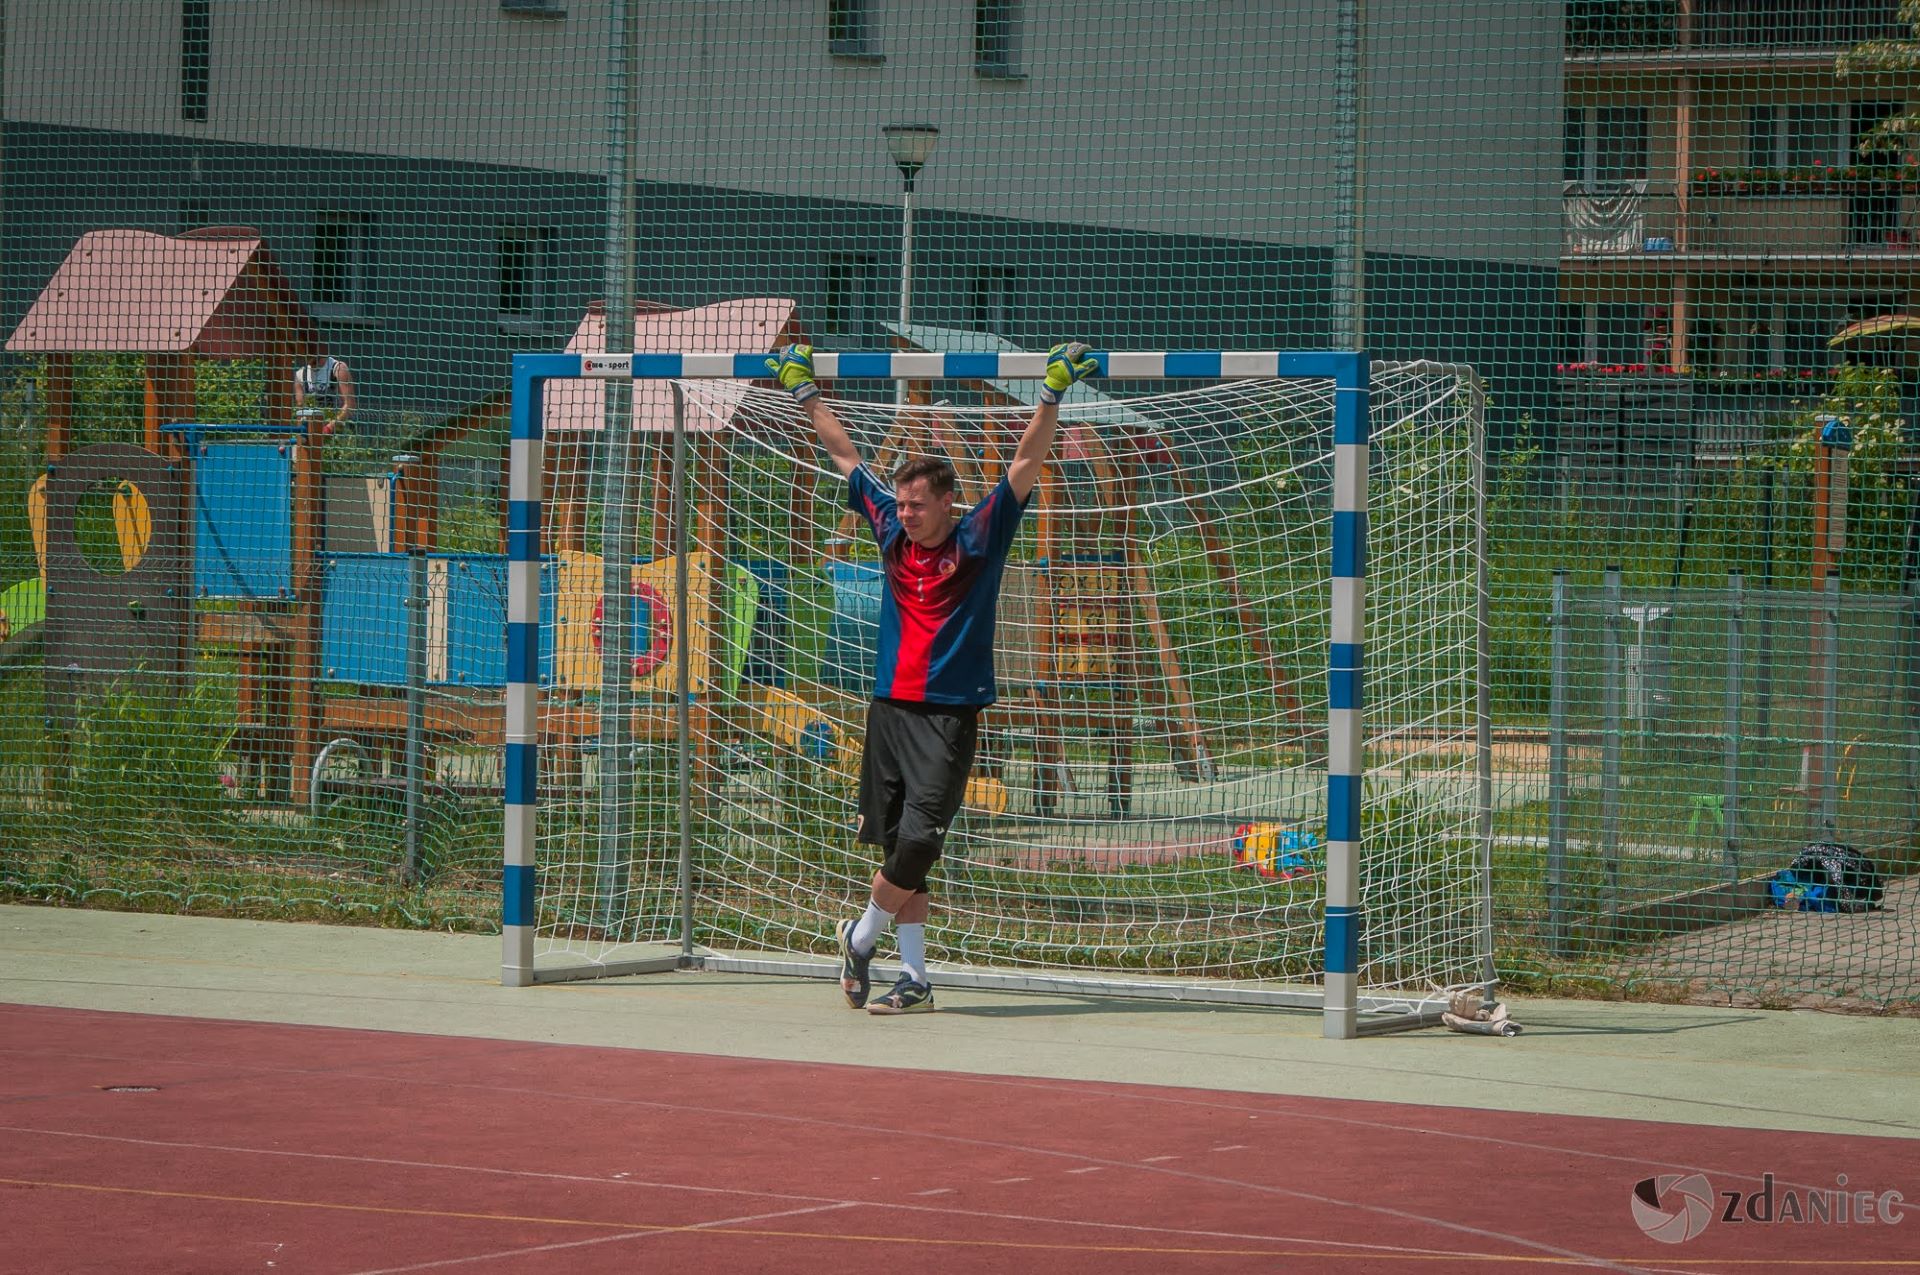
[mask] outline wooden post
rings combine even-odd
[[[1126,577],[1124,565],[1110,571],[1103,562],[1100,573],[1103,589],[1096,599],[1101,618],[1101,641],[1108,664],[1110,719],[1108,781],[1110,812],[1115,818],[1124,818],[1130,810],[1134,747],[1134,695],[1138,682],[1131,623],[1114,621],[1124,611],[1130,614],[1132,609],[1123,584],[1109,593],[1104,586],[1109,579],[1122,583]],[[1130,544],[1137,512],[1133,498],[1132,468],[1117,460],[1104,441],[1096,435],[1090,437],[1094,468],[1103,511],[1114,511],[1113,532],[1122,546]],[[1104,512],[1097,519],[1104,523]]]
[[[1203,504],[1203,499],[1176,456],[1168,471],[1174,478],[1191,512],[1206,555],[1216,576],[1227,592],[1250,648],[1264,669],[1280,710],[1304,746],[1312,734],[1306,722],[1301,705],[1267,637],[1259,616],[1239,579],[1230,548]]]
[[[71,352],[49,353],[46,358],[46,402],[45,407],[46,441],[45,459],[50,464],[59,461],[71,450],[71,431],[74,383],[74,356]]]
[[[1052,484],[1048,481],[1050,465],[1044,463],[1030,501],[1036,512],[1036,538],[1041,566],[1037,579],[1036,609],[1040,627],[1039,684],[1035,689],[1034,789],[1036,814],[1050,814],[1065,791],[1065,752],[1060,701],[1059,613],[1052,574],[1063,569],[1059,556]]]
[[[148,353],[144,358],[144,446],[148,451],[173,459],[181,457],[186,443],[179,435],[162,433],[163,427],[172,423],[192,422],[197,412],[194,381],[194,356],[189,353]]]
[[[731,583],[728,577],[726,513],[729,507],[729,454],[716,431],[704,431],[691,437],[695,491],[692,541],[696,558],[703,558],[710,574],[705,615],[689,616],[689,635],[701,624],[707,627],[708,654],[705,684],[691,683],[700,699],[689,707],[695,745],[693,788],[695,795],[714,792],[718,779],[719,734],[730,716],[716,710],[723,702],[731,606]]]
[[[291,799],[300,806],[308,802],[312,763],[318,752],[322,702],[319,694],[321,617],[323,585],[318,552],[324,514],[322,436],[313,433],[294,441],[292,474],[292,586],[288,710],[291,739]]]
[[[1191,764],[1199,779],[1211,778],[1212,766],[1192,693],[1179,664],[1177,650],[1159,608],[1157,591],[1148,565],[1139,553],[1137,545],[1129,540],[1126,553],[1128,574],[1133,586],[1133,595],[1142,612],[1158,653],[1164,690],[1160,700],[1177,720],[1175,724],[1187,747]]]

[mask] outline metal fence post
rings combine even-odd
[[[671,471],[672,493],[671,498],[675,559],[675,587],[673,647],[675,662],[675,704],[677,817],[679,842],[677,879],[680,896],[681,959],[690,963],[694,955],[693,844],[693,756],[695,747],[691,724],[692,683],[690,661],[693,626],[689,564],[692,511],[689,498],[689,456],[684,388],[677,383],[672,387],[674,407]]]
[[[598,752],[599,769],[597,869],[601,924],[623,937],[632,919],[629,899],[634,756],[632,734],[632,565],[635,554],[632,504],[633,382],[629,377],[603,380],[602,594]],[[635,331],[635,275],[636,173],[638,142],[634,89],[640,37],[637,0],[620,0],[610,8],[612,30],[608,57],[607,198],[604,256],[604,353],[631,353]]]
[[[421,852],[420,819],[423,780],[424,718],[428,655],[428,562],[424,549],[410,545],[408,555],[409,577],[407,600],[407,697],[405,740],[405,803],[404,808],[405,850],[401,880],[410,884],[419,879]]]
[[[1334,69],[1334,260],[1331,343],[1335,349],[1366,350],[1365,190],[1366,186],[1367,75],[1366,52],[1367,24],[1366,0],[1339,0],[1336,20],[1337,40]]]
[[[1745,598],[1743,573],[1733,570],[1728,577],[1729,610],[1728,627],[1728,656],[1726,683],[1726,722],[1724,746],[1724,786],[1721,811],[1725,863],[1729,883],[1736,883],[1740,878],[1739,809],[1745,649]]]
[[[1841,571],[1836,565],[1827,575],[1820,612],[1822,640],[1820,758],[1821,794],[1818,837],[1827,841],[1837,840],[1838,698],[1838,633],[1841,593]]]
[[[1904,673],[1903,689],[1906,744],[1905,774],[1909,791],[1907,835],[1912,836],[1920,827],[1920,578],[1908,566],[1905,605],[1903,612],[1904,631],[1902,638]]]
[[[1619,907],[1621,750],[1624,686],[1621,626],[1623,622],[1622,570],[1617,566],[1607,566],[1604,577],[1604,638],[1601,843],[1604,877],[1603,913],[1611,920]]]
[[[1546,879],[1549,949],[1555,955],[1566,955],[1571,949],[1567,900],[1567,851],[1569,771],[1566,730],[1568,708],[1569,588],[1567,570],[1555,569],[1552,577],[1549,730],[1549,810]]]

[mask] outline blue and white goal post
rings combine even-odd
[[[1434,1023],[1455,990],[1491,991],[1490,788],[1482,465],[1484,395],[1471,369],[1338,352],[1094,351],[1099,372],[1065,398],[1061,438],[1078,429],[1077,460],[1056,452],[1040,490],[1053,514],[1024,522],[1013,552],[1040,602],[1001,601],[1002,699],[981,720],[1020,720],[993,792],[962,812],[936,876],[930,947],[936,984],[1320,1008],[1329,1038]],[[823,565],[812,528],[846,507],[799,411],[769,380],[766,352],[515,355],[508,502],[502,983],[510,985],[690,968],[837,977],[833,921],[862,907],[873,848],[853,845],[851,788],[864,693],[828,668],[820,646],[863,632],[871,677],[871,616],[858,608],[859,561]],[[654,610],[599,606],[627,574],[577,552],[564,564],[543,538],[550,391],[571,382],[634,386],[656,414],[650,445],[671,462],[673,549],[647,562],[632,531],[640,501],[668,499],[634,473],[596,474],[604,548],[628,544],[636,595],[647,571]],[[958,447],[1019,429],[1045,371],[1044,353],[815,352],[820,382],[934,382],[918,409],[855,393],[831,395],[863,455],[932,402]],[[686,538],[695,491],[709,507],[812,486],[819,505],[727,511],[755,532],[786,525],[794,550],[779,562],[698,553]],[[1105,576],[1104,621],[1137,659],[1069,667],[1057,647],[1085,614],[1059,610],[1063,562]],[[589,609],[605,682],[558,672],[556,627]],[[647,685],[616,675],[664,607],[672,617],[648,649],[673,652]],[[831,640],[776,611],[809,586],[831,599]],[[544,699],[570,714],[567,761],[542,779]],[[700,456],[731,448],[725,499],[703,486]],[[1387,631],[1369,635],[1370,572],[1386,569]],[[1033,672],[1008,673],[1008,651],[1035,629]],[[717,672],[750,637],[760,666]],[[1059,530],[1083,512],[1100,526],[1081,544]],[[991,484],[1000,452],[981,442],[978,484]],[[1315,722],[1315,669],[1324,669],[1324,732]],[[637,817],[638,792],[673,792]],[[736,762],[727,774],[699,762],[722,751]],[[734,617],[699,634],[695,614]],[[814,767],[784,788],[781,767]],[[779,687],[754,682],[770,658]],[[1105,756],[1108,806],[1094,795]],[[671,434],[656,424],[670,391]],[[700,733],[725,718],[725,739]]]

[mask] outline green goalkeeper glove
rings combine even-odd
[[[1090,346],[1080,342],[1054,345],[1049,352],[1045,381],[1039,395],[1041,403],[1058,404],[1062,396],[1070,387],[1086,377],[1098,372],[1098,362],[1090,356]]]
[[[813,348],[809,345],[791,344],[781,348],[777,355],[766,359],[765,364],[769,372],[798,402],[803,404],[821,392],[814,379],[813,362]]]

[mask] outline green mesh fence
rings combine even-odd
[[[1916,454],[1920,166],[1907,140],[1920,51],[1911,14],[1890,0],[1590,0],[1462,5],[830,0],[772,13],[744,4],[530,0],[80,4],[19,0],[5,6],[0,201],[0,891],[15,899],[480,928],[499,925],[504,429],[511,353],[621,348],[629,308],[685,348],[1041,348],[1072,337],[1110,348],[1343,348],[1472,367],[1487,387],[1495,955],[1503,975],[1543,985],[1910,1006],[1920,975],[1914,926]],[[635,862],[677,849],[676,765],[641,716],[622,735],[582,685],[564,772],[583,838],[615,807],[632,812]],[[665,557],[649,490],[601,439],[626,435],[631,407],[618,391],[548,455],[558,534],[582,554]],[[810,670],[849,633],[820,557],[800,561],[802,588],[756,579],[769,605],[713,625],[748,654],[806,642]],[[1806,842],[1831,836],[1865,850],[1887,874],[1885,907],[1866,914],[1768,910],[1769,880]],[[1290,625],[1292,578],[1250,598],[1252,629],[1229,599],[1161,582],[1197,668],[1258,664],[1246,633]],[[1077,753],[1055,806],[1064,847],[1099,843],[1103,780]],[[1244,729],[1205,685],[1214,750],[1233,758],[1288,741]],[[1304,711],[1317,719],[1325,690],[1301,655]],[[1202,485],[1230,486],[1229,467],[1194,459]],[[748,729],[713,747],[762,756]],[[622,642],[651,619],[599,619]],[[1849,448],[1820,443],[1828,417],[1845,425]]]

